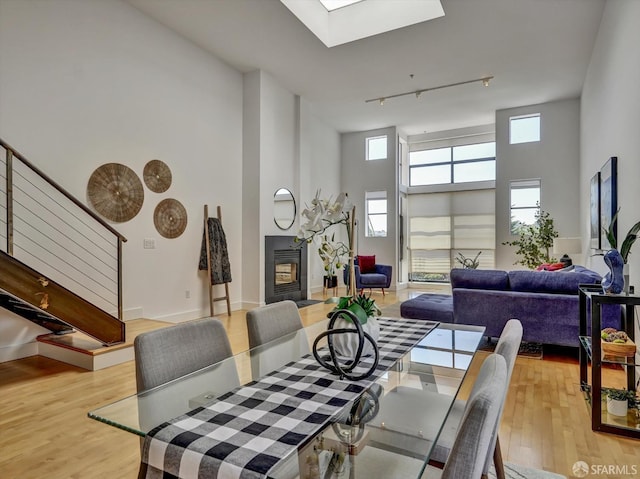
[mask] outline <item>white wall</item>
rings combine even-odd
[[[611,156],[618,156],[618,204],[620,208],[618,219],[618,237],[622,238],[633,224],[640,220],[638,205],[640,198],[638,183],[640,176],[640,89],[640,58],[636,49],[640,42],[640,30],[636,27],[640,22],[640,2],[633,0],[618,0],[607,2],[585,80],[581,105],[581,173],[580,177],[581,221],[581,232],[586,244],[589,237],[589,180]],[[640,248],[635,245],[629,258],[631,284],[640,285]],[[606,269],[600,257],[593,257],[590,265],[603,273]]]
[[[116,162],[130,166],[141,178],[144,165],[152,159],[161,159],[172,169],[173,183],[167,192],[158,195],[145,188],[144,207],[134,219],[113,226],[127,238],[123,256],[124,309],[139,316],[176,320],[209,314],[205,275],[197,270],[203,226],[203,204],[208,204],[214,215],[216,206],[221,205],[232,265],[231,302],[238,308],[242,299],[241,251],[242,223],[242,74],[120,1],[86,2],[73,0],[35,1],[0,0],[0,136],[80,200],[85,202],[87,182],[92,172],[103,163]],[[153,211],[160,200],[171,197],[181,201],[188,213],[188,225],[185,232],[177,239],[163,239],[154,228]],[[32,338],[42,331],[19,319]],[[156,249],[143,249],[143,238],[155,238]],[[2,332],[0,347],[10,342]],[[12,337],[26,338],[12,330]],[[224,312],[224,303],[216,304]]]
[[[515,269],[522,266],[513,266],[517,258],[514,253],[516,247],[502,246],[503,242],[515,239],[510,233],[510,205],[509,182],[515,180],[540,178],[541,182],[541,208],[550,214],[560,237],[580,237],[580,222],[577,213],[580,207],[579,195],[580,189],[580,142],[579,138],[580,104],[578,99],[567,100],[496,111],[496,267],[500,269]],[[509,117],[534,113],[541,113],[541,123],[540,142],[509,145]],[[571,255],[576,264],[583,264],[583,260],[577,255]]]
[[[316,116],[308,102],[303,102],[301,110],[301,125],[306,125],[306,134],[301,134],[301,143],[305,146],[301,149],[300,174],[300,199],[298,203],[300,212],[308,205],[315,196],[316,191],[320,190],[322,197],[336,197],[341,192],[340,175],[340,134],[332,127]],[[311,292],[322,291],[324,271],[324,266],[317,252],[319,244],[315,242],[308,246],[309,267],[308,271],[309,287]],[[334,228],[336,239],[340,238],[346,242],[346,232]],[[342,270],[338,270],[338,277],[342,279]]]
[[[245,159],[243,178],[244,199],[243,212],[244,232],[243,241],[246,254],[244,258],[243,283],[246,308],[264,304],[264,237],[269,235],[284,236],[294,236],[298,233],[300,222],[300,212],[311,200],[318,188],[325,194],[338,193],[340,156],[339,136],[335,129],[318,118],[308,102],[285,89],[268,72],[256,71],[245,74],[244,87],[244,127]],[[287,188],[293,193],[297,208],[296,220],[289,230],[281,230],[275,225],[273,195],[280,188]],[[314,244],[308,247],[308,287],[312,292],[322,288],[322,265],[316,253]],[[259,170],[259,177],[254,176],[251,170]]]
[[[376,261],[381,264],[393,265],[393,275],[391,288],[394,289],[397,281],[397,246],[398,242],[397,227],[398,170],[397,149],[398,142],[396,128],[390,128],[342,134],[342,156],[341,175],[342,187],[356,207],[357,232],[356,253],[363,255],[376,255]],[[378,237],[370,238],[365,237],[366,228],[365,215],[365,195],[366,191],[386,191],[388,216],[387,227],[387,237],[382,238]],[[365,160],[365,138],[370,137],[387,135],[387,159],[370,161]]]

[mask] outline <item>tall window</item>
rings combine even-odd
[[[410,186],[461,183],[478,181],[495,180],[496,175],[495,168],[495,142],[487,142],[460,146],[448,147],[409,152]]]
[[[510,228],[511,234],[518,234],[519,230],[521,226],[534,224],[536,220],[536,215],[540,209],[540,196],[541,184],[540,179],[533,179],[531,180],[519,180],[510,182]]]
[[[366,218],[367,222],[366,229],[366,237],[387,237],[387,202],[386,191],[379,191],[377,192],[366,192]]]
[[[540,141],[540,113],[535,114],[511,117],[510,118],[510,126],[509,130],[510,140],[510,144],[517,144],[531,142],[536,142]]]
[[[474,259],[479,252],[480,268],[489,269],[494,268],[495,234],[495,194],[493,189],[454,192],[415,194],[409,195],[409,249],[410,253],[409,264],[409,281],[448,281],[450,269],[461,266],[457,259],[467,258]]]
[[[366,160],[378,160],[387,159],[387,136],[370,137],[366,138]]]

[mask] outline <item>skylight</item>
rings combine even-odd
[[[331,11],[360,2],[361,0],[319,0],[322,5],[328,10],[326,11]]]
[[[400,1],[378,0],[280,0],[300,21],[328,47],[332,47],[437,18],[445,15],[440,0],[406,0]]]

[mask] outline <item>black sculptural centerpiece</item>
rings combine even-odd
[[[333,312],[331,316],[327,330],[320,334],[315,340],[313,346],[313,354],[318,363],[332,372],[339,375],[341,379],[359,380],[364,379],[372,375],[378,365],[379,359],[379,351],[376,342],[368,333],[364,331],[356,315],[352,312],[346,309],[341,309]],[[342,358],[342,364],[335,350],[332,337],[338,334],[357,334],[358,338],[358,346],[354,358]],[[365,340],[370,342],[373,348],[374,358],[372,365],[368,370],[360,374],[352,374],[352,372],[360,362],[365,342]],[[325,337],[327,337],[329,356],[321,357],[318,353],[317,347],[320,340]],[[341,317],[345,319],[349,319],[354,326],[353,328],[333,328],[334,324]]]

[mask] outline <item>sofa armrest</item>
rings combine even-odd
[[[393,266],[389,265],[376,264],[375,267],[376,273],[380,274],[384,274],[388,278],[390,283],[392,272],[392,267]]]
[[[343,272],[343,280],[345,285],[349,285],[349,265],[345,264]],[[360,281],[360,269],[359,267],[356,263],[354,267],[355,281],[356,287],[359,287]]]

